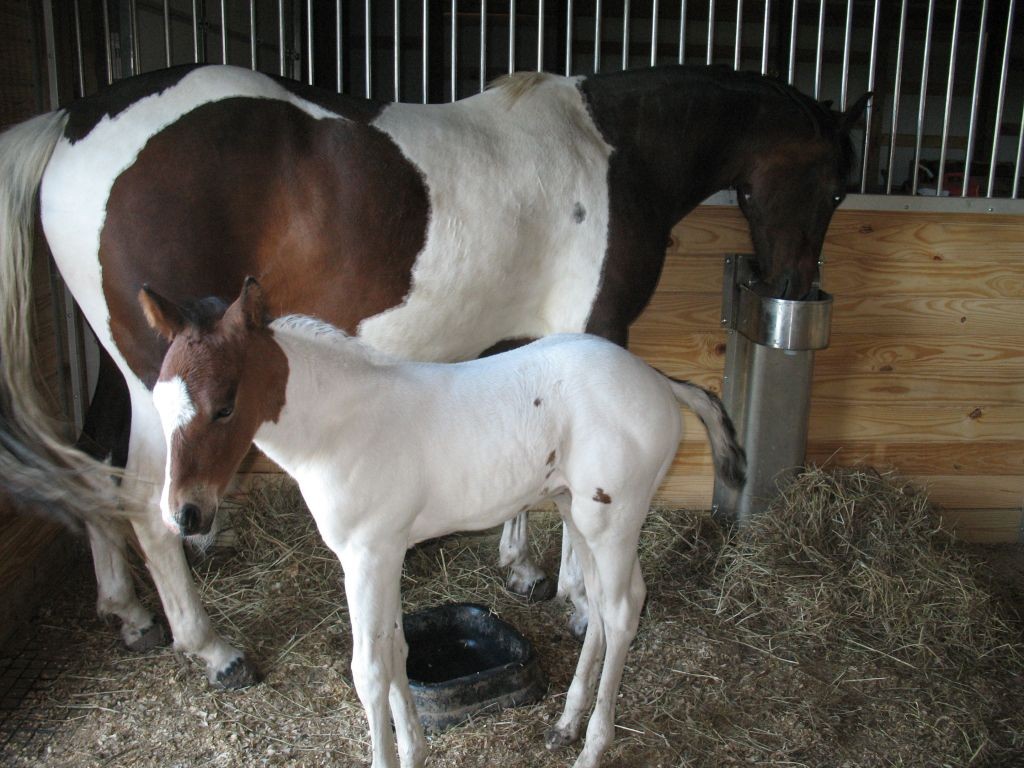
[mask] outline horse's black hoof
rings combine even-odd
[[[553,580],[546,577],[534,583],[526,596],[529,602],[533,603],[549,601],[554,598],[557,590],[557,585]]]
[[[126,646],[131,652],[142,653],[147,652],[156,648],[163,647],[169,645],[171,641],[171,636],[169,631],[163,622],[159,620],[155,620],[150,626],[140,631],[139,636],[133,640],[124,642]]]
[[[545,731],[545,747],[549,750],[554,750],[571,745],[577,740],[571,733],[554,726]]]
[[[247,688],[260,682],[261,677],[257,669],[243,656],[239,656],[225,669],[218,671],[212,683],[217,688],[233,690]]]

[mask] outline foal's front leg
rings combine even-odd
[[[524,511],[511,520],[505,522],[499,547],[499,565],[510,569],[506,584],[507,589],[513,593],[528,597],[533,602],[547,601],[555,595],[555,586],[542,569],[535,563],[530,554],[528,532],[528,514]]]
[[[425,742],[409,689],[405,666],[406,648],[401,626],[400,581],[404,553],[377,540],[362,544],[347,543],[335,549],[344,569],[346,598],[349,608],[353,639],[352,672],[356,690],[367,716],[372,746],[372,768],[395,768],[399,765],[389,714],[393,715],[398,739],[402,768],[419,768],[424,764],[426,751]]]

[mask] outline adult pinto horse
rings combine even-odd
[[[319,317],[394,355],[421,360],[467,360],[495,347],[558,332],[589,331],[625,345],[629,326],[646,305],[658,280],[671,227],[712,192],[734,186],[748,220],[761,272],[783,298],[799,298],[811,292],[825,230],[844,193],[853,155],[849,132],[865,101],[840,114],[771,79],[726,69],[677,66],[573,78],[537,74],[514,76],[480,95],[447,105],[383,104],[325,92],[233,67],[184,67],[146,74],[11,129],[0,138],[0,307],[0,465],[6,494],[29,505],[58,507],[86,520],[95,559],[99,612],[120,617],[124,641],[136,649],[163,640],[161,626],[139,602],[118,540],[95,532],[111,506],[110,494],[83,457],[47,435],[29,373],[26,330],[35,197],[54,260],[94,331],[127,383],[131,406],[127,464],[121,491],[148,503],[130,518],[178,647],[204,659],[211,682],[226,686],[247,685],[254,673],[243,655],[214,631],[190,577],[179,535],[206,532],[211,522],[179,509],[162,521],[158,504],[167,448],[151,394],[167,344],[151,332],[135,298],[144,283],[175,302],[202,295],[231,299],[246,274],[260,278],[271,315],[298,313]],[[513,564],[513,584],[527,593],[542,572],[525,557],[523,521],[505,530],[502,555]]]

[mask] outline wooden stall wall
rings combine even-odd
[[[824,252],[823,287],[835,296],[831,346],[816,355],[808,451],[809,460],[826,466],[864,464],[896,470],[908,480],[928,488],[932,499],[944,508],[946,520],[963,538],[978,541],[1015,541],[1020,536],[1024,495],[1024,216],[839,209],[830,228]],[[675,228],[663,276],[650,305],[633,329],[630,348],[669,374],[695,380],[720,392],[727,334],[719,328],[723,253],[751,251],[746,224],[736,207],[702,206]],[[690,507],[710,506],[712,469],[698,422],[688,417],[689,437],[660,493],[663,500]]]

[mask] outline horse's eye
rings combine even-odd
[[[220,409],[220,410],[215,413],[214,418],[215,421],[229,418],[233,414],[234,408],[233,404]]]

